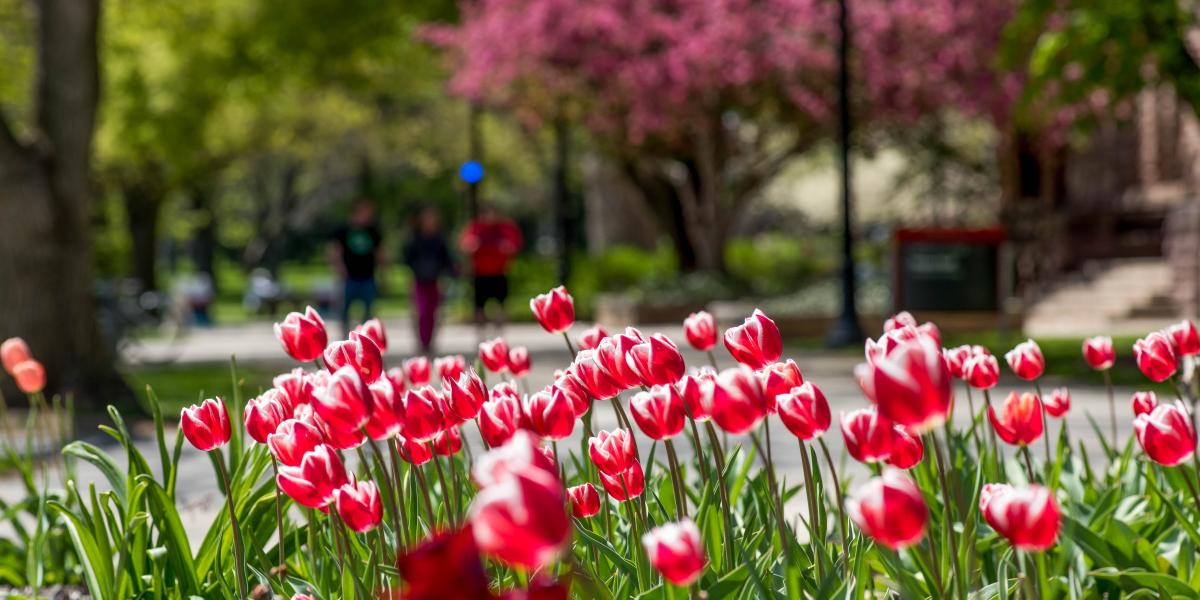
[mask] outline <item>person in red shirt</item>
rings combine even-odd
[[[490,300],[496,300],[500,307],[495,323],[500,326],[504,320],[504,303],[508,295],[508,282],[507,273],[511,260],[521,249],[523,242],[521,232],[514,222],[501,214],[492,205],[483,205],[480,209],[478,216],[471,220],[461,234],[459,241],[460,248],[470,259],[473,277],[475,316],[477,325],[481,330],[489,321],[487,308]]]

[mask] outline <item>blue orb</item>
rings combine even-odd
[[[459,173],[460,178],[467,183],[472,184],[480,182],[484,176],[484,168],[481,163],[472,160],[464,163],[460,166]]]

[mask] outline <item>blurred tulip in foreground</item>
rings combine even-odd
[[[924,536],[929,516],[928,508],[922,495],[915,482],[901,470],[887,467],[881,476],[872,478],[846,500],[846,510],[852,521],[868,536],[885,547],[895,550],[910,546],[918,542]]]
[[[472,468],[472,478],[479,487],[486,487],[492,485],[513,474],[533,469],[545,471],[557,477],[557,471],[553,461],[549,459],[540,450],[537,439],[530,433],[522,430],[515,433],[504,444],[496,446],[478,458]]]
[[[668,523],[655,528],[643,535],[642,542],[652,567],[662,575],[664,579],[674,585],[684,587],[689,585],[701,576],[707,562],[703,542],[698,528],[692,520],[686,519],[676,523]]]
[[[557,476],[545,469],[526,469],[512,472],[482,489],[472,502],[469,517],[478,547],[484,553],[507,565],[532,569],[539,569],[553,562],[569,544],[571,533],[570,521],[566,511],[568,503],[565,492]]]

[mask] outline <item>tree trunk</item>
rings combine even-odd
[[[191,201],[191,208],[202,221],[193,234],[191,242],[191,255],[194,271],[208,275],[215,294],[220,292],[215,271],[217,240],[217,225],[216,212],[212,204],[212,192],[204,183],[195,185],[190,189]]]
[[[90,223],[91,213],[91,147],[99,89],[97,55],[98,0],[44,0],[38,3],[38,72],[36,84],[34,138],[29,144],[17,139],[8,122],[0,118],[0,308],[0,337],[23,336],[47,369],[49,393],[72,393],[77,406],[94,409],[107,404],[127,405],[133,396],[116,370],[113,357],[102,340],[95,316]]]
[[[132,246],[131,259],[132,274],[138,281],[142,290],[158,290],[157,271],[158,243],[158,226],[165,190],[155,167],[151,166],[137,172],[132,180],[122,185],[122,192]]]

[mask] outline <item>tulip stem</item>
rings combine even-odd
[[[705,460],[697,426],[695,421],[689,414],[687,418],[690,426],[691,442],[694,448],[694,452],[697,460],[698,468],[701,478],[702,486],[707,487],[709,479],[708,467],[707,460]]]
[[[239,596],[244,600],[248,598],[248,587],[245,570],[244,552],[236,514],[236,510],[228,473],[222,456],[218,449],[210,454],[217,468],[226,497],[229,515],[235,555],[234,559]]]
[[[635,456],[640,457],[640,452],[636,441],[636,437],[629,418],[619,400],[617,395],[613,395],[610,400],[621,426],[629,431],[630,437],[633,447]]]
[[[577,353],[577,352],[566,330],[564,330],[561,334],[566,344],[570,354],[573,358]]]
[[[442,502],[446,505],[448,520],[451,524],[457,521],[457,509],[453,506],[449,488],[438,455],[434,449],[432,442],[429,442],[429,448],[432,455],[431,460],[434,466],[434,469],[438,478],[442,496]]]
[[[630,532],[631,534],[629,544],[634,547],[633,551],[636,561],[636,576],[639,592],[643,590],[643,568],[642,553],[638,553],[636,547],[640,545],[640,540],[638,519],[633,505],[634,499],[630,497],[628,486],[625,481],[625,475],[622,474],[617,477],[620,479],[625,498],[624,502],[629,522]]]
[[[951,547],[951,567],[952,575],[961,594],[965,596],[965,586],[958,567],[959,554],[957,541],[954,526],[953,503],[951,497],[951,491],[947,483],[946,468],[946,458],[934,431],[930,431],[927,435],[934,449],[938,476],[942,494],[943,510],[947,536]]]
[[[850,568],[848,552],[849,539],[845,515],[843,495],[835,466],[830,452],[822,437],[817,436],[817,439],[829,468],[836,499],[836,504],[838,511],[838,520],[842,538],[842,545],[844,566],[848,578]]]
[[[818,513],[811,462],[803,439],[797,438],[801,454],[804,480],[809,513],[808,523],[810,536],[810,542],[814,547],[821,538],[817,524]],[[824,580],[823,568],[824,560],[815,560],[817,567],[818,580]]]
[[[974,421],[978,415],[974,406],[972,388],[965,380],[962,385],[965,389],[970,413],[973,422],[972,426],[969,430],[976,449],[977,454],[982,455],[981,446],[981,442]]]
[[[1113,386],[1111,375],[1109,369],[1105,369],[1102,371],[1104,379],[1110,411],[1111,445],[1114,450],[1117,448],[1118,440],[1118,430]]]
[[[709,360],[710,364],[714,370],[719,370],[715,356],[715,355],[710,347],[706,352]]]
[[[367,440],[372,450],[372,454],[380,471],[378,479],[389,504],[390,513],[394,534],[398,539],[400,534],[398,502],[388,474],[384,458],[375,440]]]
[[[775,518],[785,561],[784,570],[789,572],[791,564],[791,546],[784,517],[770,453],[754,432],[749,432],[749,436],[765,462],[765,468],[775,511]],[[769,428],[766,420],[763,421],[766,439],[769,445]],[[791,588],[791,578],[789,575],[787,582],[788,588]]]
[[[402,483],[401,466],[402,461],[396,440],[393,436],[387,441],[391,455],[392,463],[392,476],[394,480],[395,487],[394,491],[397,502],[399,526],[395,533],[399,541],[398,547],[406,547],[409,541],[408,522],[407,512]]]
[[[996,478],[1003,482],[1004,472],[1002,450],[998,443],[995,428],[991,423],[990,419],[992,408],[989,389],[984,388],[983,393],[985,400],[985,408],[988,413],[988,425],[989,437],[991,441],[992,450],[995,462],[996,474]]]
[[[361,597],[366,598],[370,597],[356,570],[347,568],[346,554],[351,553],[353,549],[348,528],[343,521],[335,508],[330,510],[329,514],[333,522],[334,533],[335,537],[339,536],[344,545],[344,552],[341,543],[338,547],[339,557],[344,577],[345,571],[350,571],[353,582],[358,593]]]
[[[1036,479],[1034,473],[1031,456],[1027,445],[1022,444],[1021,447],[1027,472],[1028,482],[1030,484],[1036,483]]]
[[[926,553],[926,558],[929,562],[929,566],[932,571],[933,584],[937,592],[937,598],[941,599],[945,597],[945,593],[944,586],[940,570],[940,565],[938,560],[933,551],[932,542],[926,544],[918,542],[918,548],[923,546]]]
[[[1041,417],[1043,424],[1043,437],[1046,462],[1045,466],[1048,470],[1053,462],[1051,454],[1049,436],[1050,438],[1050,432],[1048,424],[1047,412],[1045,408],[1044,399],[1040,385],[1036,379],[1033,382],[1037,393],[1040,409],[1041,407]]]
[[[679,520],[687,516],[687,499],[684,490],[684,485],[681,471],[677,455],[672,440],[668,438],[663,441],[667,452],[669,466],[671,470],[672,482],[676,498],[676,507]]]
[[[1198,513],[1200,513],[1200,490],[1197,489],[1196,485],[1187,472],[1187,468],[1180,464],[1180,471],[1183,478],[1187,484],[1197,508]],[[1200,459],[1194,459],[1198,473],[1200,473]]]
[[[275,508],[279,542],[278,550],[279,556],[279,561],[278,566],[282,567],[286,567],[286,557],[284,543],[286,539],[282,509],[282,502],[281,491],[276,483],[275,490]],[[272,453],[272,460],[273,472],[278,479],[278,461]]]
[[[718,494],[721,504],[724,523],[724,545],[726,553],[726,565],[732,565],[735,560],[736,546],[732,541],[733,534],[731,509],[727,489],[725,485],[725,473],[726,467],[725,458],[720,446],[720,442],[712,422],[705,422],[706,429],[714,455],[717,470],[715,477]]]
[[[426,510],[430,532],[434,529],[436,524],[435,519],[435,513],[432,506],[431,494],[424,473],[424,469],[419,465],[414,465],[413,471],[423,495],[424,506]]]

